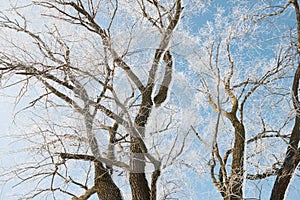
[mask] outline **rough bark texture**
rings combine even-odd
[[[157,182],[161,172],[159,171],[161,170],[155,170],[152,175],[151,186],[151,191],[150,200],[156,200],[157,194]]]
[[[85,117],[85,122],[87,134],[91,150],[94,156],[95,156],[94,165],[95,176],[94,181],[94,187],[97,194],[100,200],[122,200],[122,196],[120,191],[118,187],[117,187],[112,179],[110,172],[112,166],[108,165],[105,169],[103,165],[99,160],[101,157],[99,150],[98,143],[93,132],[93,118],[88,112],[84,112],[86,113],[83,113]],[[118,128],[116,124],[111,131],[113,132]]]
[[[294,107],[297,113],[296,112],[296,117],[294,126],[292,132],[288,148],[287,149],[286,156],[284,160],[284,162],[281,168],[278,173],[276,180],[273,187],[271,196],[270,200],[280,200],[284,199],[286,192],[287,189],[295,170],[297,167],[299,163],[300,159],[300,154],[298,144],[299,144],[300,136],[300,129],[299,131],[300,126],[299,105],[298,93],[300,73],[300,64],[299,64],[295,74],[292,89],[293,95],[293,99]]]
[[[154,86],[155,73],[150,71],[148,83],[142,95],[142,103],[139,110],[137,117],[135,119],[135,125],[140,135],[131,135],[131,144],[130,149],[132,154],[131,163],[131,171],[129,179],[131,187],[132,193],[132,200],[152,200],[156,199],[156,183],[160,174],[158,169],[152,181],[151,187],[151,191],[149,187],[148,182],[146,178],[145,171],[145,155],[144,157],[145,152],[143,139],[145,135],[145,127],[152,109],[153,105],[152,94]],[[165,52],[164,60],[166,63],[166,68],[165,73],[164,80],[162,84],[158,93],[154,99],[154,103],[158,106],[166,100],[169,87],[171,79],[172,67],[173,66],[172,57],[169,51]],[[157,51],[154,60],[154,69],[156,64],[155,64],[159,59],[158,57],[162,56],[160,51]]]
[[[235,131],[235,139],[233,151],[232,168],[232,173],[230,179],[230,184],[231,190],[230,199],[233,200],[237,200],[242,199],[243,193],[242,186],[243,188],[243,182],[244,176],[243,178],[244,168],[244,159],[245,139],[245,130],[243,124],[238,121],[236,117],[233,122],[232,121]]]
[[[81,160],[90,161],[94,162],[94,169],[95,175],[94,182],[94,186],[86,191],[86,193],[79,197],[75,197],[72,199],[77,200],[85,200],[89,198],[92,194],[97,193],[98,196],[100,200],[122,200],[122,196],[120,191],[118,187],[117,187],[112,179],[108,169],[104,167],[102,163],[98,161],[97,160],[94,156],[82,154],[77,154],[61,153],[59,154],[62,159],[70,159]]]
[[[270,199],[273,200],[280,200],[284,199],[288,186],[295,171],[299,163],[300,159],[300,150],[299,146],[300,136],[300,120],[299,111],[300,107],[298,94],[300,74],[300,63],[298,63],[297,69],[295,73],[292,88],[292,95],[294,108],[296,112],[295,123],[292,131],[291,136],[288,147],[287,146],[286,156],[284,160],[283,164],[277,175],[272,191]],[[299,7],[298,0],[292,0],[291,3],[293,3],[295,9],[297,26],[297,47],[298,55],[300,55],[300,12]]]
[[[151,94],[152,90],[148,91],[146,89],[143,95],[142,104],[140,108],[139,112],[135,120],[135,124],[140,135],[139,136],[131,135],[131,144],[130,149],[132,154],[131,163],[131,170],[129,178],[130,183],[132,192],[132,200],[150,200],[150,189],[146,178],[145,171],[145,158],[141,146],[143,142],[142,139],[145,133],[145,127],[146,123],[151,111],[152,105]]]
[[[235,134],[234,147],[232,153],[231,175],[230,174],[228,186],[226,187],[226,191],[224,196],[223,196],[225,200],[239,200],[243,198],[243,188],[242,190],[244,177],[243,175],[244,171],[244,164],[245,142],[245,131],[243,123],[241,123],[233,113],[229,113],[228,117],[230,120],[235,130]]]
[[[139,140],[136,138],[132,137],[131,140],[131,147],[130,147],[132,155],[131,166],[131,170],[129,178],[130,183],[132,192],[132,200],[149,200],[150,198],[150,188],[149,188],[145,173],[145,158],[143,154],[139,144]]]
[[[149,189],[147,180],[145,176],[145,173],[130,173],[130,182],[132,193],[132,200],[149,200],[150,198],[150,189]]]
[[[99,199],[102,200],[122,200],[121,192],[120,191],[118,187],[116,186],[111,177],[108,170],[103,167],[102,163],[96,161],[94,162],[95,170],[95,181],[94,179],[95,189],[96,191]]]

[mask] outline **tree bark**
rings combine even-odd
[[[119,186],[116,186],[112,179],[110,174],[108,170],[104,168],[101,162],[95,161],[94,164],[95,169],[95,173],[94,186],[97,193],[99,199],[102,200],[121,200],[123,199],[120,191],[118,187]]]
[[[298,91],[299,87],[300,71],[300,64],[299,62],[295,73],[292,88],[292,97],[294,108],[296,112],[295,123],[292,132],[288,147],[287,146],[286,156],[283,164],[277,175],[272,191],[270,199],[273,200],[281,200],[285,197],[287,189],[295,170],[299,164],[300,158],[300,147],[299,149],[300,132],[299,127],[300,129],[299,102]],[[290,1],[293,3],[295,9],[297,26],[297,50],[299,56],[300,54],[300,11],[299,7],[298,0],[294,0]]]
[[[293,85],[292,87],[293,99],[294,109],[296,110],[296,114],[295,123],[292,132],[291,136],[284,161],[284,162],[278,174],[273,187],[272,189],[271,200],[280,200],[284,199],[286,192],[287,189],[295,170],[299,164],[300,158],[299,146],[298,146],[300,139],[300,129],[299,131],[300,125],[299,106],[298,91],[299,87],[300,69],[300,63],[299,63],[296,71],[294,77]]]
[[[231,200],[238,200],[242,199],[243,195],[243,191],[242,186],[243,188],[244,175],[243,177],[244,170],[244,166],[245,136],[245,130],[243,124],[236,119],[233,123],[233,125],[235,129],[235,139],[233,151],[232,168],[232,173],[230,179],[231,192],[230,197]]]
[[[99,160],[101,157],[97,140],[93,132],[93,117],[87,112],[83,113],[84,116],[86,129],[89,142],[91,150],[96,159],[94,162],[95,174],[94,183],[94,187],[100,200],[122,200],[122,196],[120,190],[115,184],[111,177],[111,174],[108,172],[111,170],[111,166],[105,169],[103,165]],[[117,128],[116,126],[115,129]]]
[[[244,164],[245,142],[245,129],[243,123],[239,121],[235,115],[236,114],[230,113],[229,114],[228,118],[229,118],[235,130],[235,135],[234,146],[232,154],[231,174],[229,178],[229,182],[226,194],[228,195],[223,199],[234,200],[239,200],[243,198],[243,191],[244,171]]]
[[[143,94],[142,100],[142,104],[135,120],[135,125],[137,128],[139,135],[138,136],[134,135],[131,136],[131,143],[130,148],[132,156],[131,161],[131,170],[129,178],[131,188],[132,192],[132,200],[150,200],[150,189],[146,178],[145,171],[145,157],[141,145],[143,145],[143,138],[145,134],[145,129],[146,123],[150,114],[153,103],[151,97],[152,89],[146,89]]]

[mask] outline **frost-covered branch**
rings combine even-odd
[[[161,84],[159,90],[157,94],[154,98],[154,103],[158,106],[163,103],[166,99],[168,94],[169,89],[170,91],[170,86],[172,79],[173,63],[173,58],[170,52],[171,51],[167,51],[164,56],[164,61],[166,64],[165,71],[162,83]]]
[[[154,82],[156,81],[156,74],[161,61],[167,50],[172,37],[174,31],[180,19],[181,14],[183,9],[181,5],[181,0],[177,0],[176,3],[175,13],[168,26],[164,32],[158,48],[156,50],[151,68],[149,72],[149,74],[146,89],[149,90],[149,93],[153,93],[152,92],[154,86]]]
[[[286,5],[280,6],[280,9],[276,11],[271,13],[267,13],[262,16],[255,21],[257,22],[262,21],[264,18],[269,17],[270,17],[282,14],[289,6],[291,4],[295,1],[293,0],[288,0],[288,3],[284,4]],[[268,7],[271,8],[273,7]]]
[[[95,161],[99,161],[110,165],[113,166],[113,165],[119,167],[128,171],[130,170],[130,167],[126,164],[122,162],[108,159],[103,157],[97,158],[95,156],[79,154],[63,153],[58,153],[62,159],[73,159],[78,160]]]

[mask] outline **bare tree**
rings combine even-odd
[[[211,156],[208,162],[212,182],[218,189],[224,199],[241,199],[245,198],[243,189],[247,179],[252,180],[263,179],[277,174],[280,166],[280,160],[275,160],[270,164],[268,168],[263,170],[259,169],[254,171],[250,168],[261,167],[260,164],[253,164],[257,161],[252,157],[261,157],[260,153],[250,144],[259,142],[264,143],[264,140],[271,140],[274,138],[283,145],[289,134],[282,134],[282,130],[290,123],[288,118],[282,120],[275,129],[271,126],[272,122],[267,122],[271,119],[266,114],[268,110],[257,109],[253,108],[261,106],[267,95],[280,102],[280,99],[287,99],[287,92],[283,92],[277,86],[279,81],[288,80],[289,76],[289,70],[293,65],[294,54],[292,46],[284,45],[279,49],[273,52],[277,55],[266,62],[257,57],[255,58],[251,57],[252,48],[260,48],[253,45],[250,35],[254,38],[260,37],[260,28],[255,19],[255,14],[239,5],[236,7],[227,9],[235,15],[234,10],[240,10],[238,18],[230,18],[230,16],[223,16],[224,11],[220,10],[215,20],[199,33],[204,33],[203,41],[204,47],[190,61],[191,65],[197,70],[199,83],[195,88],[211,107],[216,114],[210,118],[215,124],[210,127],[210,137],[205,133],[198,131],[199,127],[191,126],[199,141],[207,147],[211,152]],[[269,69],[265,70],[256,71],[262,66]],[[249,48],[244,54],[242,48]],[[245,57],[250,60],[245,64]],[[246,13],[241,14],[242,10]],[[274,119],[278,116],[272,116]],[[246,132],[252,132],[250,135]],[[269,107],[269,111],[273,108]],[[248,109],[252,107],[251,111]],[[206,140],[204,138],[211,138]]]
[[[292,85],[292,95],[293,105],[295,113],[295,119],[294,124],[289,141],[285,157],[282,166],[278,172],[274,185],[272,189],[272,193],[270,199],[275,200],[279,200],[283,199],[286,195],[287,189],[290,184],[292,176],[293,176],[298,165],[300,160],[300,149],[299,145],[300,137],[300,132],[299,128],[300,124],[299,112],[299,101],[298,92],[299,88],[300,70],[299,60],[298,65],[295,72]],[[293,0],[288,2],[286,5],[293,4],[296,16],[297,32],[297,52],[299,56],[300,44],[300,12],[299,7],[298,0]]]
[[[183,9],[181,0],[163,3],[155,1],[138,1],[134,2],[118,1],[55,1],[36,1],[29,5],[46,11],[41,15],[66,25],[45,26],[48,30],[44,32],[35,31],[30,29],[30,21],[20,12],[28,7],[13,7],[12,12],[17,18],[12,18],[7,14],[1,13],[0,27],[9,31],[23,34],[33,46],[27,47],[18,46],[14,41],[7,41],[16,51],[2,51],[0,57],[1,72],[3,79],[8,78],[12,82],[3,87],[8,87],[24,83],[23,88],[20,92],[19,97],[28,92],[31,83],[37,84],[43,88],[38,97],[31,102],[30,108],[43,102],[46,107],[64,107],[63,111],[71,109],[75,112],[78,119],[82,120],[86,134],[78,136],[50,131],[38,123],[39,131],[44,137],[46,143],[42,149],[46,151],[55,169],[52,173],[40,172],[47,177],[52,176],[51,187],[34,193],[30,198],[34,197],[48,191],[53,192],[58,191],[71,195],[75,199],[88,199],[92,194],[97,193],[99,199],[123,199],[120,189],[112,178],[112,173],[116,167],[128,173],[132,199],[156,199],[157,182],[161,172],[161,161],[150,152],[146,142],[146,126],[149,121],[150,114],[154,108],[158,109],[165,102],[170,91],[174,66],[174,57],[170,45],[174,31],[179,23]],[[82,160],[93,164],[94,172],[94,185],[90,187],[71,178],[60,173],[60,168],[67,165],[68,160]],[[156,39],[153,49],[135,50],[134,46],[138,43],[132,35],[139,33],[137,28],[154,31]],[[78,196],[60,187],[54,188],[55,177],[60,177],[66,181],[85,189],[84,195]],[[78,34],[68,40],[68,31],[64,30],[67,26],[76,27],[71,31],[81,31],[86,35],[84,39],[87,43],[82,45],[85,51],[81,51],[79,46],[74,48]],[[133,65],[142,64],[130,61],[130,57],[148,55],[144,60],[150,63],[149,72]],[[84,152],[65,147],[67,138],[73,138],[78,147],[83,144],[89,147],[90,151],[85,148]],[[118,159],[115,153],[117,144],[121,147],[123,152],[130,151],[126,159]],[[147,179],[145,171],[146,162],[150,162],[154,169],[151,179]],[[118,22],[119,18],[124,18],[128,23],[124,25],[128,31],[118,35],[118,28],[123,22]],[[55,143],[60,143],[65,152],[53,152],[49,147]],[[97,136],[96,131],[97,127],[106,132],[107,136]],[[22,182],[39,177],[39,173],[23,179]],[[74,133],[79,132],[75,125],[70,128]],[[132,19],[127,19],[129,11],[134,13]],[[105,152],[101,152],[104,144],[108,145]],[[160,71],[164,71],[159,81],[158,76]],[[89,55],[89,50],[93,50],[95,55]],[[127,75],[122,78],[122,73]],[[109,140],[104,142],[105,137]]]
[[[24,101],[29,103],[16,114],[16,122],[21,128],[18,140],[29,145],[19,151],[30,152],[26,164],[21,162],[2,177],[19,181],[15,186],[30,185],[21,199],[48,198],[57,199],[70,197],[74,200],[85,200],[97,195],[98,199],[122,199],[145,200],[181,198],[195,198],[193,194],[175,195],[186,188],[199,195],[190,184],[194,174],[200,175],[199,182],[207,175],[216,191],[224,199],[246,199],[251,191],[247,186],[252,182],[257,183],[255,194],[261,198],[263,190],[258,183],[271,176],[277,176],[271,199],[282,199],[299,162],[298,105],[299,68],[292,74],[298,56],[299,32],[295,38],[294,29],[284,24],[283,16],[294,6],[298,25],[299,15],[298,1],[288,1],[281,6],[277,6],[278,1],[227,1],[218,7],[218,1],[185,1],[181,0],[167,1],[145,0],[45,0],[31,1],[26,5],[11,5],[10,9],[0,13],[0,56],[1,90],[16,90],[15,106]],[[291,112],[296,114],[294,129],[291,134],[292,122]],[[282,163],[282,149],[288,147],[286,157]],[[293,77],[293,82],[291,102],[289,87]],[[26,122],[19,121],[23,113]]]

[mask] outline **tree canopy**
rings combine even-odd
[[[2,158],[3,168],[0,178],[4,190],[12,184],[9,194],[5,194],[5,199],[61,199],[84,200],[90,199],[113,200],[127,199],[138,200],[177,199],[215,199],[234,200],[251,198],[258,199],[291,199],[299,193],[299,189],[292,184],[300,180],[298,166],[300,160],[299,99],[298,95],[300,72],[299,58],[300,40],[300,13],[298,0],[247,1],[169,0],[27,0],[20,2],[7,2],[0,7],[0,96],[14,107],[13,122],[8,132],[2,135],[9,138],[13,153]],[[8,164],[10,158],[14,158],[15,164]],[[1,118],[11,118],[5,112]],[[2,139],[6,146],[8,139]]]

